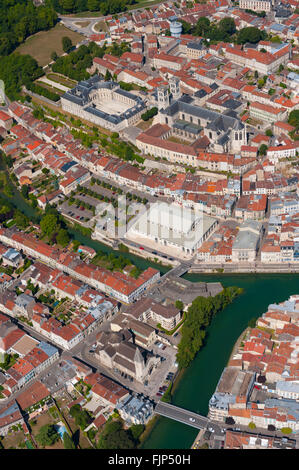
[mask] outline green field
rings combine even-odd
[[[28,38],[25,42],[15,50],[21,54],[28,54],[35,58],[39,64],[39,65],[44,66],[48,64],[51,60],[50,56],[54,50],[59,55],[63,55],[62,42],[62,38],[65,36],[69,37],[72,41],[74,45],[82,41],[84,38],[83,36],[66,28],[62,24],[57,24],[56,26],[48,31],[43,31],[36,34]]]

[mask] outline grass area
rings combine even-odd
[[[167,138],[168,141],[180,144],[186,145],[190,145],[190,142],[184,140],[176,137],[175,136],[171,136]]]
[[[83,40],[83,36],[66,28],[61,24],[58,23],[56,26],[48,31],[42,31],[28,38],[25,42],[15,50],[21,54],[28,54],[35,58],[40,65],[43,66],[47,65],[51,60],[51,54],[54,50],[59,55],[63,55],[62,42],[62,38],[65,36],[69,37],[74,45],[82,41]]]
[[[23,431],[19,431],[17,432],[13,431],[10,435],[5,436],[2,442],[4,449],[7,449],[25,447],[25,438],[24,433]]]
[[[79,21],[75,23],[77,27],[78,26],[83,28],[89,26],[90,22],[91,21]]]
[[[62,95],[66,92],[60,89],[43,82],[44,81],[39,81],[38,79],[35,83],[41,87],[47,89],[52,92],[57,94],[61,96]]]
[[[54,73],[50,73],[46,76],[48,79],[63,85],[69,87],[73,88],[78,83],[74,80],[72,80],[64,76]]]
[[[105,21],[101,21],[97,23],[94,27],[95,30],[99,32],[108,32],[109,30],[107,26]]]
[[[141,1],[137,1],[137,3],[132,5],[128,5],[128,10],[132,10],[135,9],[148,7],[152,6],[156,4],[162,3],[161,1],[157,0],[139,0]]]
[[[55,424],[57,423],[59,419],[54,419],[50,412],[45,412],[35,418],[36,423],[32,428],[32,433],[35,438],[41,428],[41,427],[47,424]],[[54,445],[50,446],[46,446],[45,449],[64,449],[63,442],[59,439]],[[38,447],[42,448],[42,445]]]
[[[141,120],[136,126],[137,127],[140,129],[144,131],[150,128],[152,125],[154,118],[152,118],[147,121],[145,121]]]

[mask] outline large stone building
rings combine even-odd
[[[83,119],[90,122],[113,131],[119,131],[129,126],[133,125],[140,120],[141,114],[145,112],[146,106],[144,102],[140,97],[121,89],[119,85],[112,81],[106,82],[96,75],[87,80],[79,82],[77,86],[64,94],[61,98],[62,109]]]
[[[161,361],[161,358],[157,356],[133,342],[134,337],[130,331],[126,329],[124,329],[117,332],[100,332],[97,338],[97,347],[95,353],[95,358],[99,360],[101,364],[112,370],[122,376],[126,376],[139,382],[144,382],[144,380],[150,378],[153,371]]]
[[[244,124],[237,118],[232,116],[229,110],[227,114],[223,114],[209,110],[195,104],[195,100],[190,95],[184,95],[178,99],[170,101],[171,96],[165,88],[158,90],[159,117],[161,124],[165,124],[171,127],[173,135],[184,140],[195,140],[202,136],[206,136],[210,143],[210,149],[215,152],[239,152],[242,146],[247,144],[246,124]]]
[[[141,242],[152,247],[155,246],[160,250],[174,249],[177,254],[184,254],[190,257],[195,253],[197,249],[217,227],[218,221],[215,219],[187,208],[180,207],[174,204],[156,203],[150,207],[151,208],[141,215],[128,231],[125,236],[130,239],[137,239]]]
[[[271,0],[240,0],[239,4],[239,8],[242,9],[247,9],[255,11],[262,12],[260,11],[270,12],[272,7]]]

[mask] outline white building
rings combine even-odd
[[[158,249],[162,251],[164,247],[174,248],[190,256],[195,253],[197,249],[217,227],[218,221],[212,218],[195,211],[172,204],[162,203],[158,202],[150,207],[133,225],[126,234],[126,238],[133,238],[140,237],[151,246],[156,245]]]

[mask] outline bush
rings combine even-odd
[[[292,429],[288,427],[282,427],[280,431],[284,434],[290,434],[292,433]]]
[[[147,121],[153,117],[158,113],[158,108],[156,107],[154,107],[152,108],[146,112],[141,115],[142,120]]]
[[[56,102],[59,101],[60,97],[59,95],[35,83],[27,83],[26,86],[26,88],[34,93],[45,97],[52,101]]]

